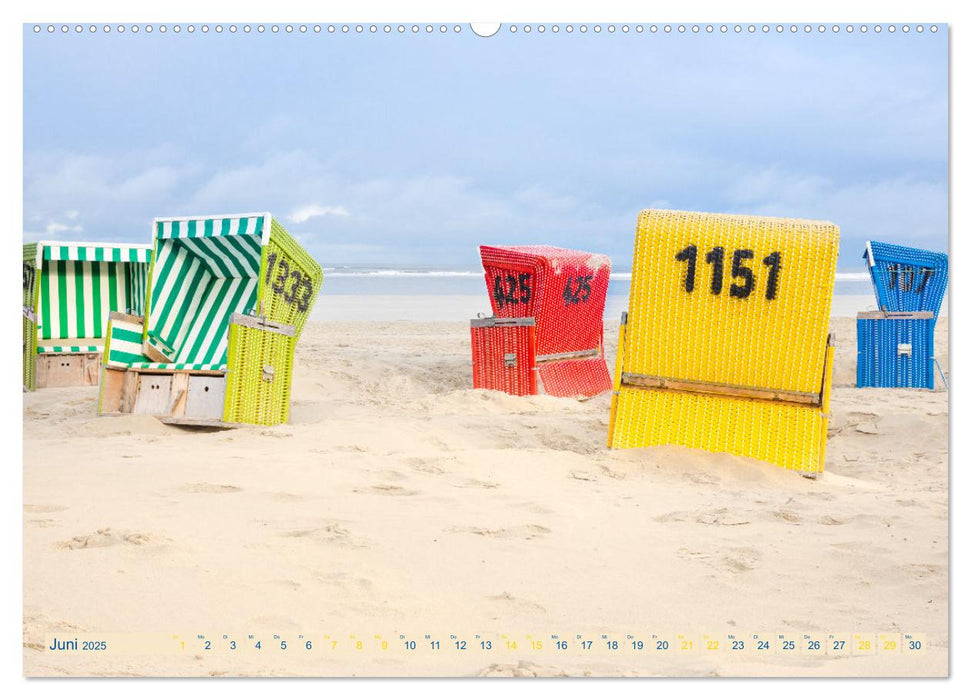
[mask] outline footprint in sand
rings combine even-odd
[[[494,489],[499,487],[499,483],[483,481],[475,478],[463,478],[456,481],[451,484],[454,488],[471,488]]]
[[[28,525],[40,528],[47,528],[56,526],[58,521],[48,518],[34,518],[26,521]]]
[[[505,607],[510,607],[519,612],[528,613],[544,614],[547,612],[546,608],[539,604],[525,599],[515,597],[507,591],[503,591],[500,595],[486,596],[487,600],[501,604]]]
[[[198,483],[192,483],[184,486],[181,490],[187,493],[211,493],[218,494],[238,492],[242,490],[236,486],[224,484]]]
[[[142,546],[158,542],[160,538],[137,532],[116,532],[108,528],[98,530],[93,534],[77,536],[67,541],[56,543],[55,547],[72,550],[114,546]]]
[[[63,511],[68,509],[68,506],[52,505],[24,504],[23,508],[25,513],[51,513]]]
[[[701,561],[719,570],[737,574],[745,573],[754,569],[761,557],[760,553],[754,548],[741,547],[737,548],[731,548],[719,554],[682,548],[676,553],[683,558]]]
[[[552,531],[550,529],[538,524],[527,524],[523,526],[514,528],[498,528],[492,529],[474,526],[466,527],[456,527],[447,529],[446,532],[455,533],[466,533],[486,537],[500,539],[515,538],[528,540],[547,535]]]
[[[416,458],[409,458],[406,463],[411,469],[425,473],[438,475],[447,473],[447,471],[437,464],[438,460],[434,459]]]
[[[307,539],[318,544],[336,545],[344,547],[357,548],[367,547],[368,543],[364,540],[353,536],[350,530],[336,521],[322,526],[315,526],[285,530],[279,533],[279,537],[298,539]]]
[[[539,665],[528,661],[520,661],[516,664],[504,663],[495,663],[476,673],[480,677],[568,677],[567,673],[555,667]]]
[[[574,479],[582,481],[597,481],[597,477],[594,473],[583,471],[575,470],[570,472],[569,476]]]
[[[380,483],[373,485],[366,492],[356,488],[352,492],[357,493],[367,492],[385,495],[400,496],[410,496],[417,495],[421,492],[418,491],[406,489],[404,487],[393,484]]]

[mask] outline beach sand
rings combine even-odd
[[[583,402],[472,391],[468,322],[311,322],[298,345],[289,425],[202,432],[166,426],[151,417],[97,418],[97,388],[48,389],[24,396],[24,668],[26,675],[919,675],[940,676],[948,673],[948,392],[855,389],[855,323],[834,319],[838,345],[826,472],[814,481],[754,460],[671,447],[621,451],[606,450],[609,395]],[[912,633],[923,639],[922,653],[818,654],[783,652],[777,635],[829,635]],[[57,654],[44,650],[51,637],[82,640],[135,631],[190,640],[186,652]],[[676,641],[756,634],[773,639],[772,653],[655,651],[652,635]],[[243,641],[248,633],[288,650],[226,652],[222,635]],[[938,322],[937,357],[947,370],[947,318]],[[607,328],[608,358],[615,357],[617,326]],[[223,646],[205,653],[197,633]],[[644,651],[634,652],[627,635],[646,641]],[[551,633],[572,644],[558,653]],[[492,651],[478,649],[484,639],[497,640]],[[581,652],[576,634],[595,643]],[[611,652],[601,634],[620,642]],[[407,653],[401,635],[418,643]],[[358,653],[348,634],[367,645]],[[426,633],[442,647],[432,652]]]

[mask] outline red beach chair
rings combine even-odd
[[[493,389],[516,395],[545,394],[560,397],[591,397],[610,390],[612,386],[603,351],[603,317],[610,272],[610,261],[608,256],[548,246],[480,246],[480,252],[494,317],[472,320],[473,387]]]

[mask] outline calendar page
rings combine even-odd
[[[949,587],[948,134],[950,26],[945,22],[779,22],[726,6],[713,14],[738,22],[666,22],[586,9],[587,21],[438,21],[398,8],[382,21],[325,21],[328,10],[237,12],[123,22],[73,7],[57,17],[46,10],[19,26],[23,65],[23,374],[22,419],[23,675],[36,677],[947,677],[950,668]],[[880,295],[922,282],[904,306],[887,308]]]

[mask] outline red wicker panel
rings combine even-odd
[[[572,360],[568,369],[551,371],[552,385],[558,387],[555,393],[547,386],[547,393],[559,396],[590,396],[610,389],[609,375],[602,353],[603,315],[610,276],[610,259],[603,255],[549,246],[481,246],[480,250],[488,292],[494,315],[501,318],[532,316],[536,321],[536,354],[540,356],[597,350],[601,357],[582,361]],[[608,375],[607,383],[603,382],[603,375]],[[565,376],[572,377],[563,385]]]
[[[520,396],[537,394],[537,382],[535,368],[535,327],[531,325],[510,326],[471,327],[471,336],[473,367],[473,388],[490,389]],[[511,362],[506,359],[510,357],[515,358]]]
[[[613,385],[604,358],[588,358],[590,359],[568,360],[539,364],[538,374],[546,394],[559,397],[572,398],[591,397],[610,390]]]

